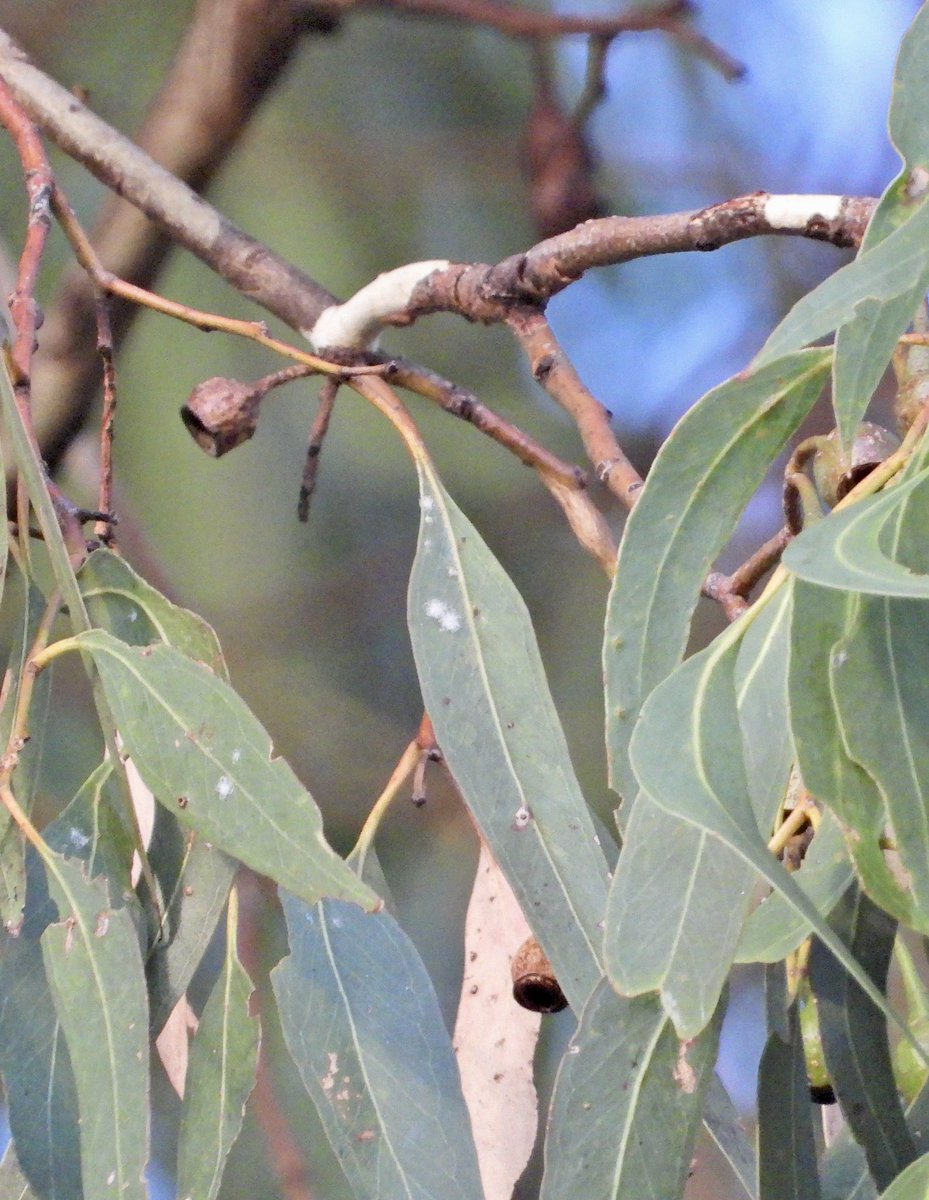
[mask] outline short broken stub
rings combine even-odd
[[[214,377],[199,384],[179,412],[185,426],[198,445],[209,455],[218,458],[251,438],[257,426],[259,409],[264,392],[240,381],[221,377]]]
[[[513,996],[517,1003],[530,1011],[546,1014],[559,1012],[567,1007],[568,1002],[554,974],[550,961],[534,937],[530,937],[520,947],[512,961]]]

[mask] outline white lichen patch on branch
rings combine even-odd
[[[324,310],[312,328],[300,330],[317,351],[332,347],[373,348],[384,327],[385,320],[395,314],[404,312],[416,287],[436,271],[446,269],[451,263],[447,260],[430,260],[406,265],[381,274],[340,305],[334,305]]]
[[[804,230],[811,221],[818,219],[827,222],[837,220],[841,214],[844,197],[835,195],[771,195],[764,204],[764,218],[773,230]]]

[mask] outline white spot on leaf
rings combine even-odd
[[[426,615],[437,622],[442,630],[446,632],[458,632],[461,628],[462,622],[460,614],[440,599],[436,598],[427,601],[424,607]]]
[[[216,786],[216,792],[221,799],[226,799],[231,795],[234,789],[234,785],[227,775],[222,775]]]

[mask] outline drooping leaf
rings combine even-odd
[[[626,524],[608,609],[604,646],[607,713],[607,739],[612,786],[630,804],[637,791],[628,761],[628,746],[641,706],[653,688],[679,664],[685,650],[691,618],[706,574],[734,530],[740,516],[774,458],[815,403],[828,373],[831,351],[811,349],[733,379],[707,394],[679,423],[659,451],[638,504]]]
[[[597,987],[582,1013],[580,1024],[561,1063],[555,1085],[546,1140],[541,1200],[583,1196],[587,1200],[619,1200],[626,1197],[657,1197],[670,1200],[682,1196],[690,1168],[692,1150],[716,1054],[722,1010],[698,1038],[681,1042],[655,996],[620,997],[604,979]]]
[[[632,996],[658,989],[662,1004],[681,1037],[695,1037],[711,1018],[728,975],[743,920],[754,873],[740,857],[706,832],[664,811],[645,794],[638,799],[629,822],[608,903],[604,942],[607,971],[613,986],[623,995]]]
[[[378,899],[327,845],[323,837],[321,817],[315,803],[285,762],[272,756],[271,738],[236,693],[208,669],[165,644],[142,648],[126,645],[99,629],[75,639],[93,657],[127,749],[147,786],[179,819],[209,841],[312,902],[324,895],[339,896],[373,907]]]
[[[158,1033],[187,987],[211,941],[226,902],[237,866],[235,861],[194,831],[182,829],[172,815],[159,805],[148,853],[150,864],[159,886],[161,906],[164,916],[162,927],[155,932],[145,964],[150,1000],[152,1033]]]
[[[886,1023],[881,1013],[827,951],[814,942],[810,960],[810,979],[817,1001],[821,1036],[829,1076],[849,1126],[865,1152],[872,1175],[880,1189],[887,1186],[918,1154],[906,1125],[893,1074]],[[853,887],[833,913],[832,923],[880,990],[885,990],[897,923]]]
[[[843,738],[850,756],[866,770],[880,790],[890,823],[890,832],[905,871],[907,886],[923,927],[929,926],[929,714],[929,645],[926,638],[928,603],[861,597],[844,636],[836,645],[830,661],[831,684]]]
[[[41,939],[43,957],[55,1007],[67,1043],[76,1086],[80,1120],[81,1162],[84,1200],[103,1200],[114,1195],[143,1200],[147,1195],[143,1175],[148,1158],[149,1124],[148,1075],[148,1016],[141,956],[136,930],[128,909],[112,905],[103,881],[86,879],[81,866],[49,853],[46,862],[50,892],[58,908],[59,921],[46,927]]]
[[[456,507],[428,466],[420,463],[421,521],[418,546],[409,587],[409,627],[423,698],[447,764],[477,825],[514,891],[542,947],[551,960],[564,993],[578,1012],[602,973],[599,949],[608,882],[606,862],[574,772],[563,732],[551,698],[528,613],[518,592],[465,516]]]
[[[929,990],[903,938],[898,934],[894,947],[894,959],[899,971],[906,997],[907,1022],[916,1037],[923,1045],[929,1045]],[[908,1102],[913,1101],[925,1087],[929,1076],[929,1069],[923,1061],[918,1058],[909,1043],[900,1043],[895,1049],[893,1057],[894,1076],[903,1099]]]
[[[254,986],[237,956],[234,921],[230,920],[223,968],[215,982],[201,1017],[190,1055],[179,1138],[177,1181],[177,1195],[192,1200],[212,1200],[218,1193],[228,1154],[241,1128],[245,1104],[255,1082],[259,1043],[258,1020],[249,1015],[248,1004]]]
[[[713,834],[734,850],[792,905],[885,1015],[902,1027],[902,1022],[869,977],[777,859],[768,851],[751,804],[739,733],[734,674],[739,642],[747,622],[745,618],[725,631],[705,650],[688,660],[652,693],[644,709],[631,746],[632,762],[642,789],[664,808]]]
[[[105,549],[98,549],[91,554],[81,568],[78,578],[89,616],[95,627],[101,628],[128,644],[144,646],[156,641],[164,642],[192,659],[205,663],[218,677],[229,679],[216,634],[206,621],[194,613],[175,605],[137,574],[124,559]]]
[[[820,1200],[820,1187],[812,1122],[809,1086],[796,1008],[790,1009],[789,1038],[786,1043],[776,1031],[769,1035],[759,1067],[758,1102],[759,1165],[759,1200]]]
[[[923,115],[929,105],[929,74],[926,69],[929,58],[929,11],[922,7],[900,45],[889,118],[890,138],[903,159],[903,170],[887,188],[868,227],[860,250],[863,255],[875,250],[886,237],[907,222],[925,201],[927,188],[919,186],[919,172],[929,170],[929,155]],[[918,284],[883,302],[865,296],[856,307],[854,316],[839,328],[836,343],[833,398],[836,420],[846,448],[851,446],[858,425],[895,348],[897,339],[910,323],[926,288]]]
[[[419,1200],[483,1200],[478,1165],[452,1047],[428,976],[416,950],[392,917],[384,913],[367,915],[355,906],[327,901],[312,907],[282,892],[291,952],[271,973],[287,1046],[358,1200],[379,1200],[401,1196]]]
[[[929,532],[925,501],[929,490],[929,472],[924,472],[895,487],[865,500],[808,527],[791,543],[784,555],[784,566],[801,579],[819,586],[879,596],[929,600],[929,575],[896,558],[901,515],[905,515],[908,540]]]
[[[805,784],[816,797],[831,807],[849,832],[846,841],[860,879],[873,900],[908,926],[920,920],[911,896],[892,871],[881,843],[888,820],[884,799],[869,773],[849,756],[839,719],[831,678],[831,664],[860,599],[853,594],[819,587],[795,579],[792,586],[793,600],[792,639],[789,679],[791,725],[798,763]]]
[[[635,995],[651,989],[660,989],[662,1002],[681,1037],[692,1037],[703,1028],[716,1008],[735,953],[755,873],[738,854],[722,845],[718,839],[656,806],[647,796],[639,797],[629,821],[608,904],[604,944],[608,974],[620,994]],[[769,829],[785,792],[792,754],[786,717],[787,593],[775,600],[751,626],[738,652],[738,706],[749,785],[759,821]]]

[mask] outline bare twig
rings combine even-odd
[[[720,603],[728,619],[733,622],[749,607],[748,598],[752,590],[765,574],[778,563],[792,535],[786,525],[761,546],[730,575],[713,572],[705,580],[702,591],[703,595]]]
[[[174,63],[135,140],[164,169],[198,190],[207,186],[266,93],[289,62],[303,32],[332,27],[303,0],[199,0]],[[80,271],[69,272],[43,330],[43,358],[37,366],[42,403],[35,415],[37,434],[48,462],[53,465],[85,420],[98,386],[97,366],[93,352],[93,296]],[[101,258],[115,274],[145,287],[153,282],[175,239],[147,220],[138,206],[111,195],[101,210],[92,238]],[[115,346],[119,346],[136,312],[135,306],[118,302],[111,311]],[[81,121],[81,106],[67,93],[71,118]],[[4,56],[16,55],[8,38],[2,38]]]
[[[298,501],[298,519],[302,522],[308,521],[310,505],[315,489],[318,471],[319,459],[332,415],[339,384],[337,380],[327,379],[320,390],[318,411],[312,425],[310,433]]]
[[[103,408],[100,438],[100,477],[98,507],[102,513],[113,514],[113,471],[112,452],[117,404],[117,395],[113,340],[108,297],[100,295],[96,305],[97,333],[97,348],[102,363],[103,381]],[[108,518],[97,523],[95,533],[107,546],[113,543],[113,521]]]
[[[542,312],[535,309],[513,309],[507,323],[521,344],[529,360],[533,375],[556,401],[569,413],[576,424],[589,458],[600,478],[628,511],[634,506],[643,483],[642,478],[625,455],[611,427],[609,413],[584,385],[573,365],[560,346]]]

